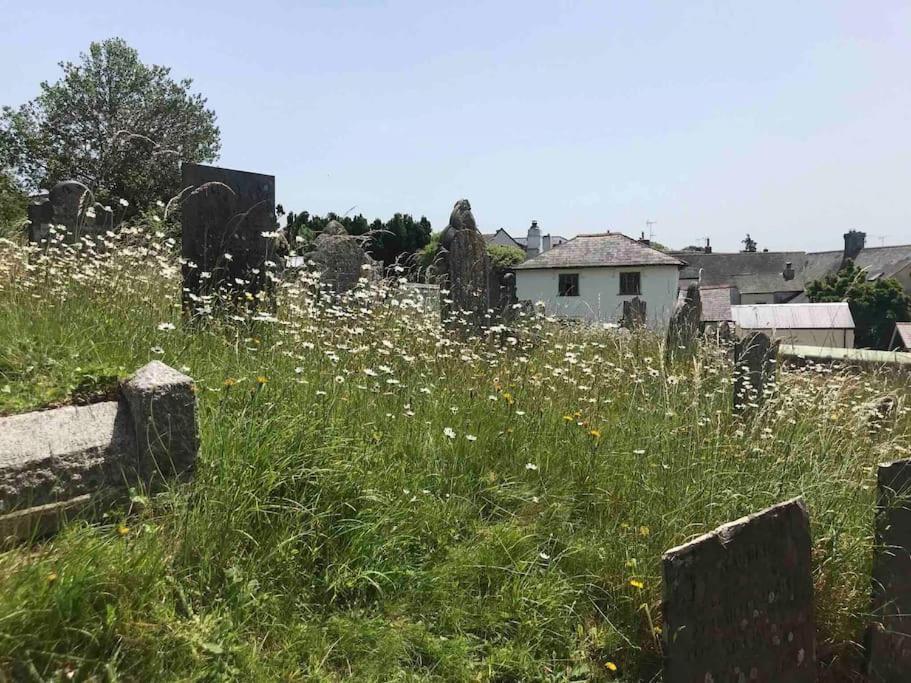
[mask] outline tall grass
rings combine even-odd
[[[647,333],[625,336],[528,319],[490,339],[464,339],[441,330],[433,315],[397,292],[395,280],[359,289],[341,301],[320,294],[308,275],[280,285],[278,313],[247,320],[215,319],[193,326],[180,323],[179,263],[169,242],[128,230],[87,251],[60,247],[44,254],[8,244],[0,254],[0,413],[34,409],[97,391],[155,357],[186,371],[197,380],[202,444],[195,481],[107,519],[101,524],[74,523],[45,545],[15,548],[0,555],[0,669],[15,678],[43,680],[63,675],[132,680],[649,680],[660,671],[660,558],[662,551],[724,522],[798,494],[806,498],[811,512],[818,625],[824,673],[854,668],[868,602],[875,462],[907,456],[911,424],[904,394],[879,375],[852,375],[820,369],[781,372],[777,391],[759,412],[743,419],[731,413],[731,368],[725,348],[706,343],[692,360],[666,366],[660,339]],[[870,401],[893,390],[903,401],[896,417],[870,427]]]

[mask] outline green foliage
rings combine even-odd
[[[8,174],[0,172],[0,237],[14,238],[21,233],[26,217],[27,196],[18,186],[13,178]]]
[[[190,94],[191,79],[172,80],[169,68],[141,63],[137,52],[118,37],[93,43],[77,63],[60,63],[64,76],[54,83],[42,82],[40,95],[17,109],[4,107],[0,122],[0,165],[12,168],[29,189],[48,188],[61,180],[74,179],[85,183],[102,203],[112,203],[115,198],[125,198],[136,212],[150,206],[155,199],[174,197],[180,190],[179,162],[204,162],[216,160],[220,144],[214,112],[205,107],[206,101],[200,94]]]
[[[502,269],[510,268],[523,262],[526,258],[525,252],[520,248],[514,246],[510,246],[494,244],[488,244],[486,250],[493,266]]]
[[[416,222],[411,215],[396,213],[387,223],[375,218],[370,224],[362,214],[351,217],[330,213],[323,217],[305,212],[298,213],[290,212],[286,215],[286,226],[291,246],[299,251],[306,251],[310,249],[315,238],[332,219],[342,224],[348,234],[355,235],[371,234],[364,248],[374,259],[382,261],[387,268],[394,265],[412,266],[413,255],[420,251],[429,241],[431,236],[431,223],[423,216]]]
[[[419,250],[416,255],[416,263],[423,273],[431,269],[439,252],[442,232],[434,232],[430,237],[429,242]]]
[[[806,290],[810,302],[848,302],[855,322],[855,346],[877,349],[887,349],[897,321],[907,321],[911,315],[911,297],[905,294],[900,282],[893,278],[881,278],[871,281],[867,279],[867,272],[859,268],[849,260],[838,272],[808,284]]]

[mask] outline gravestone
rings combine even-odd
[[[736,341],[734,347],[734,367],[733,402],[735,411],[742,412],[752,404],[761,405],[765,398],[768,385],[774,383],[779,341],[772,342],[767,335],[760,332],[745,335]]]
[[[87,186],[78,181],[70,180],[58,183],[51,189],[46,197],[38,198],[27,207],[27,217],[30,223],[28,232],[30,241],[36,243],[47,240],[52,226],[65,231],[62,242],[71,243],[79,239],[83,234],[95,232],[94,228],[95,224],[94,220],[87,218],[86,211],[92,205],[91,194]]]
[[[903,460],[879,465],[878,470],[877,506],[875,524],[874,555],[872,573],[872,606],[873,622],[868,633],[868,671],[871,681],[887,683],[911,680],[911,460]]]
[[[815,633],[809,521],[805,504],[799,497],[724,525],[684,545],[668,550],[663,557],[664,601],[663,607],[665,656],[664,683],[706,683],[739,682],[810,683],[816,680],[815,661]]]
[[[623,301],[621,325],[626,329],[637,329],[646,326],[646,302],[637,297],[627,301]]]
[[[271,269],[275,269],[277,224],[275,217],[275,182],[273,176],[203,165],[184,163],[182,167],[182,184],[186,193],[182,206],[183,299],[185,313],[196,312],[215,302],[232,302],[254,308],[264,299],[269,299],[272,289]]]
[[[476,330],[489,325],[491,265],[486,249],[486,242],[478,230],[468,200],[462,199],[455,204],[447,227],[441,237],[441,272],[443,289],[448,290],[448,294],[441,293],[441,310],[443,322],[449,327]]]
[[[669,323],[666,341],[666,356],[670,359],[689,356],[693,353],[700,330],[702,314],[701,296],[698,284],[689,284],[685,293],[681,294],[677,301]]]
[[[332,287],[334,291],[341,294],[354,288],[363,277],[373,278],[379,266],[363,251],[360,238],[348,234],[343,226],[337,220],[332,220],[323,229],[314,242],[314,250],[305,254],[305,262],[315,264],[321,275],[321,279]]]

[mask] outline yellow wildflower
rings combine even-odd
[[[643,537],[647,537],[650,535],[650,531],[649,527],[643,525],[639,527],[639,534]]]
[[[256,378],[256,382],[260,385],[264,385],[265,384],[269,381],[267,377],[262,375],[261,375]]]
[[[637,579],[630,579],[629,581],[629,585],[635,588],[640,590],[644,588],[644,582]]]
[[[55,582],[58,578],[58,574],[56,572],[52,571],[50,572],[49,572],[46,578],[47,582],[51,583]]]
[[[122,523],[119,523],[116,530],[120,536],[125,536],[129,533],[130,529],[129,527]]]
[[[612,672],[617,672],[618,668],[616,664],[610,661],[609,661],[607,662],[606,662],[605,666],[608,670]]]
[[[223,384],[225,388],[229,388],[237,384],[237,380],[233,378],[229,377],[230,378],[225,379]]]
[[[600,439],[601,435],[601,431],[594,429],[590,430],[590,435],[596,439]]]

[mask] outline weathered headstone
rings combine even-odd
[[[735,412],[745,411],[751,404],[761,405],[765,398],[768,386],[774,383],[779,341],[772,342],[767,335],[760,332],[745,335],[736,341],[734,347],[734,366],[733,399]]]
[[[815,659],[815,632],[809,520],[804,502],[799,497],[724,525],[684,545],[668,550],[663,557],[664,600],[665,683],[718,683],[727,682],[810,683],[816,680]]]
[[[878,683],[902,682],[911,680],[911,460],[903,460],[879,465],[878,471],[877,506],[875,521],[874,555],[872,572],[873,622],[868,634],[868,671],[871,681]]]
[[[182,206],[183,297],[185,311],[192,313],[215,301],[232,301],[254,307],[271,292],[271,277],[276,255],[275,182],[273,176],[186,163],[182,167],[182,183],[186,193]]]
[[[353,289],[363,276],[373,277],[379,266],[365,252],[358,237],[347,234],[345,229],[337,220],[332,220],[323,229],[314,242],[314,250],[305,254],[305,263],[313,262],[320,272],[322,281],[329,284],[336,293],[343,293]]]
[[[480,329],[491,324],[489,319],[491,266],[486,250],[486,242],[478,230],[468,200],[462,199],[455,203],[448,225],[441,238],[441,264],[442,286],[449,294],[441,294],[441,311],[444,324],[454,328]]]
[[[87,210],[93,203],[89,189],[79,181],[70,180],[57,183],[45,197],[36,198],[27,208],[27,217],[29,221],[29,241],[38,243],[48,239],[52,226],[64,232],[62,242],[71,243],[87,232],[94,232],[95,221],[87,219]]]
[[[626,329],[636,329],[646,326],[647,316],[646,302],[637,297],[633,297],[631,300],[623,301],[621,325]]]
[[[666,356],[670,359],[692,355],[700,330],[702,314],[701,296],[698,284],[690,284],[677,300],[668,328],[666,342]]]

